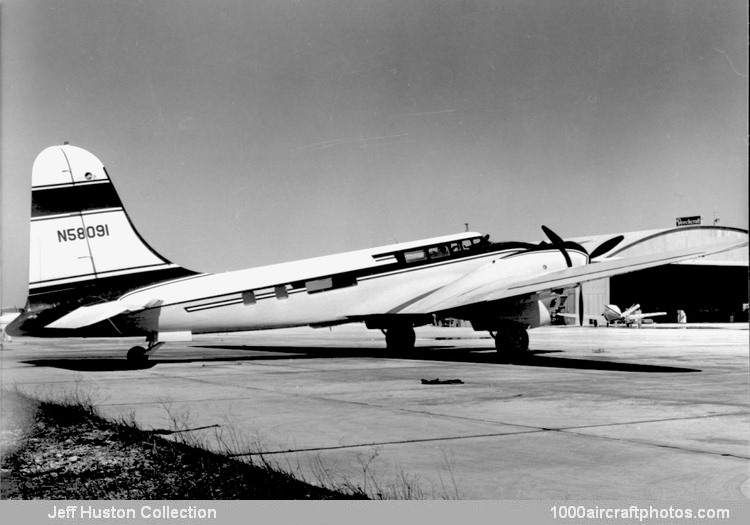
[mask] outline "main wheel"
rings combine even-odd
[[[516,361],[521,360],[528,357],[529,343],[528,331],[522,326],[509,325],[505,327],[494,336],[496,348],[501,357]]]
[[[148,359],[148,355],[146,353],[146,349],[140,346],[134,346],[128,351],[127,355],[127,359],[129,363],[136,364],[141,364],[145,363]]]
[[[415,330],[410,326],[396,326],[386,330],[385,334],[386,338],[386,346],[388,350],[409,350],[414,348],[416,339]]]

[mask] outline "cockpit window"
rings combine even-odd
[[[428,250],[428,255],[430,259],[437,259],[449,256],[450,254],[449,249],[448,251],[448,246],[444,245],[429,247]]]

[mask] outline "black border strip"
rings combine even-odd
[[[33,189],[32,194],[31,218],[55,215],[71,214],[93,210],[122,207],[122,203],[113,185],[108,180],[106,184],[96,184],[69,186],[49,189]]]

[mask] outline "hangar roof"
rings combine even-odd
[[[720,226],[696,226],[684,226],[666,229],[623,233],[624,240],[611,251],[607,256],[636,256],[661,251],[666,251],[703,245],[714,242],[728,242],[733,240],[748,241],[748,231],[737,228]],[[680,263],[678,264],[722,266],[748,266],[748,247],[744,247],[734,250]],[[594,248],[611,237],[610,234],[573,239],[582,245],[591,253]]]

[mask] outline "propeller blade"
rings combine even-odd
[[[584,300],[582,286],[579,286],[579,302],[578,306],[579,318],[579,326],[583,326],[584,316]]]
[[[621,242],[625,239],[623,235],[619,235],[604,242],[596,248],[594,250],[590,255],[590,259],[593,259],[606,253],[610,251]]]
[[[542,225],[542,229],[545,234],[550,240],[553,246],[560,251],[563,255],[565,259],[566,263],[568,267],[572,267],[572,261],[565,247],[564,240],[546,226]]]

